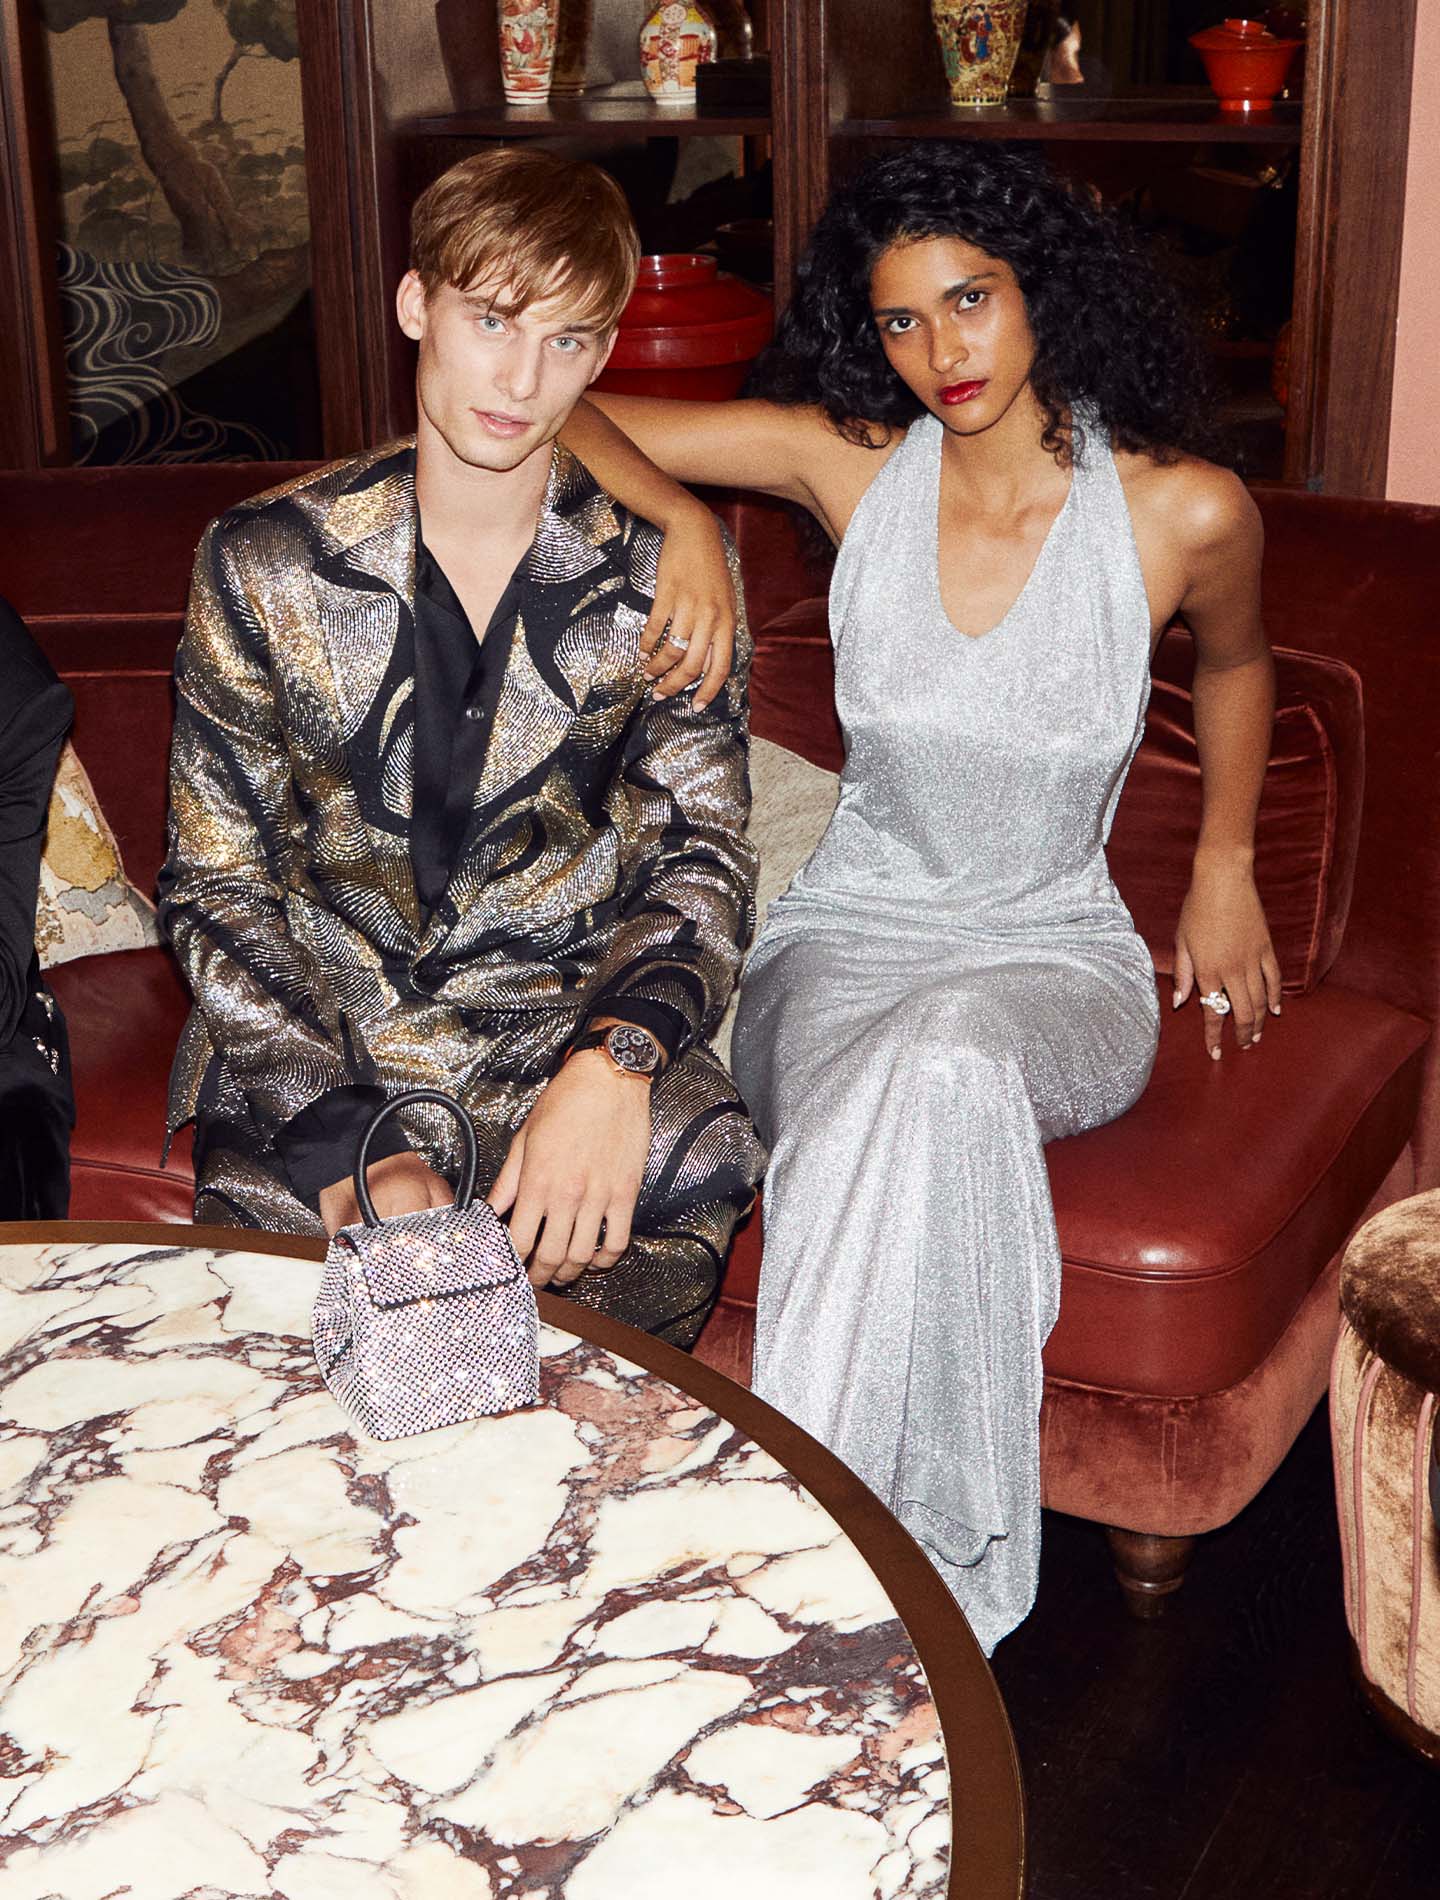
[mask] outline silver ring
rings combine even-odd
[[[1210,1010],[1219,1017],[1223,1017],[1231,1012],[1232,1004],[1224,990],[1218,988],[1200,997],[1201,1006]]]
[[[667,630],[664,636],[663,643],[672,647],[681,652],[686,651],[691,643],[688,638],[678,636],[671,631]]]

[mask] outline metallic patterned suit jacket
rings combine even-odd
[[[196,999],[171,1075],[170,1129],[193,1117],[248,1129],[257,1147],[328,1090],[356,1082],[454,1087],[482,1117],[491,1099],[500,1122],[521,1117],[583,1014],[619,992],[672,1008],[695,1039],[720,1015],[753,924],[754,855],[743,835],[749,802],[745,713],[750,641],[742,617],[731,681],[711,707],[650,698],[636,658],[653,590],[660,535],[605,495],[575,459],[557,445],[482,776],[446,898],[422,921],[410,856],[413,751],[414,445],[407,440],[308,475],[221,516],[201,541],[178,665],[169,858],[161,879],[162,918]],[[706,1051],[695,1049],[680,1067],[713,1069],[720,1094],[730,1086]],[[763,1159],[757,1146],[745,1169],[755,1179]]]

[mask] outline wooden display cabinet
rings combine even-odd
[[[405,429],[414,417],[410,357],[393,319],[393,288],[405,262],[408,207],[427,179],[485,141],[539,138],[606,163],[648,141],[714,135],[744,139],[748,163],[772,160],[776,301],[785,302],[804,240],[834,181],[883,144],[920,137],[1040,140],[1058,165],[1112,193],[1181,170],[1196,158],[1271,151],[1298,168],[1288,403],[1278,448],[1285,480],[1336,493],[1383,496],[1386,477],[1416,1],[1312,0],[1302,98],[1253,123],[1228,120],[1200,88],[1120,92],[1105,100],[1023,101],[977,112],[949,106],[927,0],[747,0],[758,45],[771,55],[771,108],[707,118],[631,100],[585,97],[515,110],[502,104],[493,0],[297,0],[311,221],[313,286],[327,452],[339,455]],[[46,288],[44,191],[23,67],[23,14],[36,0],[0,0],[0,80],[7,114],[0,149],[0,274],[21,317],[0,355],[12,373],[0,393],[0,455],[19,464],[64,460],[53,293]],[[1232,372],[1265,400],[1264,345],[1229,348]]]

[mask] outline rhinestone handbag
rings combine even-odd
[[[353,1182],[363,1222],[343,1228],[331,1240],[312,1317],[315,1358],[329,1390],[362,1431],[379,1440],[394,1439],[538,1403],[538,1311],[535,1296],[505,1226],[487,1203],[473,1199],[478,1164],[475,1126],[460,1103],[439,1090],[416,1089],[392,1097],[372,1119],[359,1144]],[[366,1170],[371,1141],[386,1116],[417,1102],[441,1105],[458,1118],[464,1159],[455,1204],[378,1220],[368,1188]]]

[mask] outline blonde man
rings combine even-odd
[[[609,469],[637,513],[619,504],[557,440],[572,408],[605,365],[637,265],[637,240],[621,193],[602,172],[540,151],[504,149],[464,160],[431,186],[414,208],[412,265],[397,289],[397,320],[417,346],[418,435],[301,478],[219,518],[202,540],[179,660],[169,860],[162,878],[162,916],[195,998],[172,1076],[171,1127],[196,1119],[197,1220],[329,1234],[358,1217],[350,1175],[359,1133],[387,1095],[421,1084],[452,1089],[480,1123],[483,1179],[537,1285],[548,1285],[686,1345],[710,1306],[733,1221],[750,1200],[764,1157],[729,1079],[699,1038],[722,1010],[751,926],[754,864],[745,840],[747,639],[742,614],[729,675],[699,677],[729,599],[713,581],[656,589],[663,527],[667,570],[715,575],[713,518],[636,456]],[[458,1158],[444,1117],[421,1108],[390,1118],[367,1179],[382,1216],[449,1201]]]

